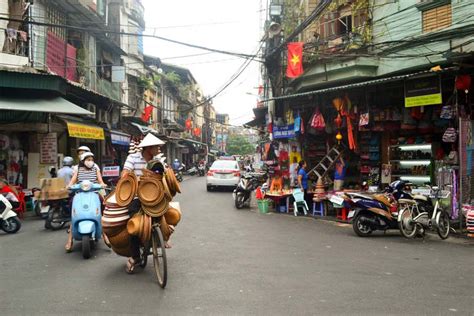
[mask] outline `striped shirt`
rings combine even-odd
[[[130,154],[127,158],[124,164],[124,169],[127,170],[132,171],[134,172],[136,176],[142,176],[143,174],[142,169],[146,168],[147,163],[143,157],[141,152],[138,153]]]
[[[83,167],[79,167],[78,170],[78,174],[77,181],[80,182],[85,181],[87,180],[92,182],[93,183],[97,183],[98,181],[97,172],[98,170],[95,165],[92,169],[90,169]]]

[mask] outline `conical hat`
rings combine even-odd
[[[148,133],[140,143],[138,146],[138,148],[148,147],[151,146],[161,146],[165,144],[165,142],[161,140],[157,137],[152,134],[153,133]]]

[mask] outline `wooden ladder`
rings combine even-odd
[[[344,151],[345,150],[343,146],[339,145],[334,145],[325,156],[320,161],[314,168],[310,170],[308,174],[310,174],[313,172],[318,176],[316,177],[323,179],[331,168],[340,157]]]

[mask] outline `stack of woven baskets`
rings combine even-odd
[[[140,238],[141,242],[145,243],[151,239],[152,218],[160,217],[160,228],[163,234],[164,239],[168,240],[175,227],[181,219],[181,214],[178,203],[171,202],[176,193],[181,192],[180,188],[173,171],[166,167],[158,160],[153,160],[147,164],[147,169],[143,169],[143,175],[138,179],[132,172],[121,178],[114,193],[106,202],[106,212],[104,212],[103,221],[104,233],[108,236],[113,250],[118,254],[124,256],[130,256],[129,245],[130,235],[134,235]],[[130,211],[135,214],[130,219],[129,212]]]

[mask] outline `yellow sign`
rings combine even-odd
[[[67,122],[67,125],[70,138],[71,137],[86,139],[90,139],[103,140],[105,139],[104,135],[104,131],[102,128],[98,127],[76,123]]]
[[[419,96],[407,97],[405,99],[405,107],[413,107],[429,105],[442,104],[442,97],[441,93],[436,93],[438,94],[423,95]]]

